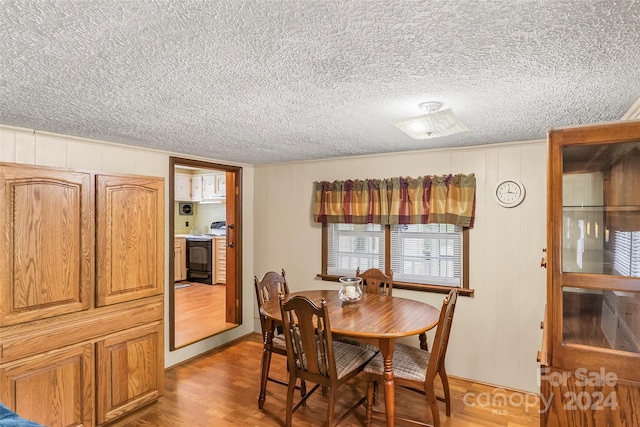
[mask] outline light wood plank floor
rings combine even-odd
[[[175,289],[175,342],[178,347],[204,338],[237,326],[236,324],[225,322],[225,285],[210,285],[193,282],[179,282],[178,285],[190,285]]]
[[[144,408],[116,425],[120,427],[173,426],[203,427],[234,426],[284,426],[286,387],[270,382],[267,388],[267,398],[263,411],[258,410],[257,397],[259,390],[260,361],[262,350],[260,334],[253,334],[228,346],[169,369],[166,373],[165,386],[165,395],[156,403]],[[443,405],[440,412],[443,427],[467,427],[474,426],[497,427],[537,427],[539,423],[537,396],[511,392],[497,391],[492,387],[452,378],[450,382],[452,395],[452,417],[446,418]],[[307,406],[300,409],[293,415],[293,426],[323,426],[328,401],[317,391],[309,400]],[[398,388],[396,392],[396,413],[431,421],[431,416],[421,395]],[[366,382],[359,376],[341,388],[341,401],[345,403],[336,407],[338,413],[366,391]],[[286,379],[286,358],[275,354],[272,359],[271,374]],[[365,408],[361,407],[344,421],[341,426],[361,426],[365,424]],[[384,420],[374,419],[374,426],[385,426]],[[514,404],[502,405],[501,395]],[[524,402],[529,402],[532,406],[526,407]],[[383,391],[379,398],[383,402]]]

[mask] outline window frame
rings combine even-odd
[[[454,289],[458,290],[460,295],[470,296],[474,294],[474,290],[469,287],[469,227],[463,227],[462,238],[462,245],[461,286],[457,287],[438,285],[403,282],[394,280],[393,287],[399,289],[404,289],[418,291],[440,293],[449,293],[450,290]],[[316,276],[323,280],[338,282],[340,275],[328,275],[328,253],[329,223],[322,223],[322,272]],[[386,266],[391,266],[391,225],[383,225],[385,234],[384,255]]]

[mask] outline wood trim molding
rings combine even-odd
[[[638,99],[630,108],[621,119],[622,120],[627,120],[640,119],[640,98],[638,98]]]

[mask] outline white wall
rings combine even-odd
[[[501,386],[534,392],[538,392],[536,355],[541,345],[540,323],[544,315],[546,273],[540,264],[546,242],[546,144],[543,140],[523,143],[499,144],[463,149],[435,150],[261,166],[255,167],[255,273],[260,276],[267,271],[285,268],[292,291],[316,288],[336,288],[336,283],[317,280],[314,276],[321,271],[321,226],[312,221],[312,182],[323,180],[377,178],[455,173],[475,173],[477,178],[477,198],[475,226],[470,233],[470,285],[475,291],[474,297],[459,297],[447,359],[449,374]],[[495,203],[493,193],[498,179],[513,178],[522,181],[526,188],[526,198],[520,206],[510,209],[502,208]],[[393,295],[420,300],[440,307],[444,295],[402,290],[396,290]]]
[[[165,197],[166,211],[171,207],[168,198],[169,156],[176,155],[220,163],[224,162],[179,154],[151,150],[42,132],[26,129],[21,129],[0,125],[0,161],[7,162],[88,170],[96,172],[136,174],[163,177],[165,181]],[[243,324],[231,330],[173,352],[168,351],[168,319],[165,323],[165,366],[168,367],[232,340],[252,332],[254,328],[253,312],[254,308],[252,236],[253,232],[253,166],[234,164],[243,167],[243,225],[244,229],[243,250]],[[168,245],[173,244],[173,235],[169,240],[168,213],[165,218],[166,241],[165,246],[165,319],[169,317]]]

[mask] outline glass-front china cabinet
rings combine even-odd
[[[548,192],[547,231],[548,237],[547,296],[540,378],[541,390],[541,425],[546,426],[640,426],[640,120],[550,130],[548,136]]]

